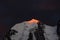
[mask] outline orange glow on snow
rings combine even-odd
[[[34,23],[39,23],[39,20],[33,19],[27,22],[31,24]]]

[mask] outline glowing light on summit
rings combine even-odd
[[[36,19],[31,19],[33,20],[29,20],[28,23],[32,24],[33,23],[39,23],[40,21]]]

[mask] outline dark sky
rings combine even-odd
[[[44,23],[51,25],[56,25],[58,20],[60,19],[60,11],[59,13],[60,8],[60,4],[59,0],[48,0],[50,1],[46,0],[28,0],[30,1],[26,0],[20,0],[22,1],[18,0],[16,2],[16,11],[17,15],[15,15],[20,17],[20,20],[25,20],[33,18],[39,19],[40,20]],[[14,10],[15,10],[15,9],[14,8]]]
[[[60,8],[60,4],[59,0],[48,0],[50,1],[46,0],[28,0],[30,1],[26,0],[10,0],[6,1],[8,0],[4,1],[5,0],[1,1],[0,2],[1,2],[0,5],[0,15],[2,19],[3,17],[5,21],[4,24],[6,21],[7,25],[9,23],[13,24],[11,23],[18,21],[18,22],[21,21],[19,22],[33,18],[39,19],[40,20],[44,23],[51,25],[56,25],[58,20],[60,19],[60,11],[59,13]],[[8,19],[8,23],[7,21]],[[9,20],[9,18],[10,18],[10,19]],[[17,18],[17,19],[16,20],[16,18]],[[15,20],[15,21],[14,22],[14,20]]]

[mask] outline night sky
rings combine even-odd
[[[1,22],[8,24],[16,23],[20,22],[34,18],[41,20],[42,22],[50,25],[56,25],[58,20],[60,19],[60,14],[59,9],[60,11],[60,5],[59,0],[48,0],[50,1],[46,0],[45,1],[43,0],[29,0],[31,1],[25,0],[7,0],[9,1],[5,0],[7,1],[1,0],[3,1],[0,1],[1,2],[0,5],[0,17],[1,15],[0,19],[3,20],[4,19],[6,21],[3,22],[2,20]],[[14,22],[14,20],[15,20],[15,21]]]
[[[60,15],[59,17],[60,13],[59,11],[60,9],[60,4],[59,0],[48,0],[50,1],[46,0],[28,0],[30,1],[26,0],[17,0],[13,1],[15,0],[10,0],[9,3],[9,5],[8,5],[10,9],[9,12],[10,13],[16,16],[14,17],[17,17],[17,20],[22,21],[28,20],[34,18],[41,20],[42,22],[50,25],[56,25],[58,20],[60,19]]]

